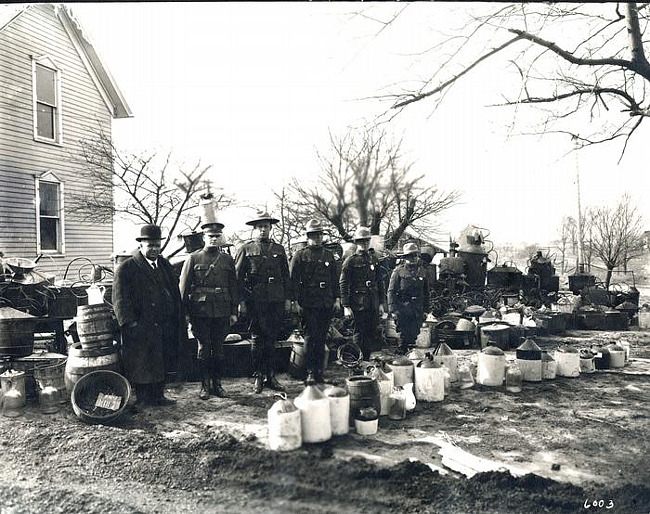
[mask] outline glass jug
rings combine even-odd
[[[522,388],[522,373],[518,366],[514,363],[507,366],[506,371],[505,378],[506,386],[506,390],[514,393],[521,392]]]
[[[401,386],[397,386],[393,388],[393,389],[389,397],[389,406],[388,415],[389,419],[396,420],[404,420],[406,417],[406,396],[405,392]]]

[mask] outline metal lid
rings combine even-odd
[[[570,346],[561,346],[563,347],[559,347],[556,351],[563,353],[579,353],[578,349],[575,348]]]
[[[482,353],[486,355],[499,356],[503,356],[505,355],[503,351],[499,348],[495,346],[488,346],[482,350]]]
[[[539,346],[537,345],[533,339],[527,338],[517,349],[519,351],[542,352]]]
[[[335,397],[340,398],[348,396],[349,394],[344,388],[336,386],[329,386],[323,391],[326,396],[329,397]]]
[[[314,385],[307,385],[300,395],[296,399],[296,401],[311,401],[323,399],[326,397],[318,386]]]

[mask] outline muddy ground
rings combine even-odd
[[[159,512],[164,513],[242,512],[453,512],[597,512],[650,513],[650,331],[635,330],[623,332],[571,332],[541,342],[550,349],[565,341],[582,347],[594,342],[621,339],[631,342],[632,360],[626,368],[541,383],[525,383],[522,393],[512,395],[501,388],[454,389],[442,403],[420,403],[404,422],[382,419],[376,436],[348,435],[285,454],[266,450],[266,412],[274,400],[271,393],[250,394],[250,378],[226,379],[228,398],[200,401],[196,382],[169,388],[168,395],[179,400],[176,406],[149,408],[124,416],[115,426],[87,425],[77,419],[69,406],[52,415],[42,415],[34,404],[19,419],[0,418],[0,514],[19,513]],[[284,374],[280,376],[294,398],[303,386]],[[347,371],[334,367],[328,377],[343,382]],[[461,359],[470,359],[470,352],[460,352]],[[475,475],[471,468],[486,471]]]

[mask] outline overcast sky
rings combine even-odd
[[[121,147],[173,149],[178,158],[214,165],[213,181],[255,208],[270,200],[269,190],[278,188],[293,176],[307,180],[316,170],[315,149],[326,146],[328,129],[338,134],[385,109],[381,104],[363,99],[376,94],[388,85],[416,78],[427,70],[426,59],[407,55],[427,45],[431,26],[449,31],[458,26],[461,13],[472,5],[435,3],[412,4],[400,23],[375,36],[378,26],[349,13],[368,4],[346,3],[189,3],[70,4],[113,74],[134,113],[134,118],[114,122],[114,136]],[[445,231],[456,237],[467,224],[489,228],[493,242],[547,242],[555,239],[563,215],[576,215],[575,156],[564,157],[571,143],[560,137],[533,138],[513,135],[507,128],[514,118],[525,119],[527,112],[485,106],[500,100],[499,93],[509,77],[504,64],[495,59],[457,86],[434,115],[428,103],[417,104],[394,120],[388,128],[403,140],[411,162],[441,188],[463,190],[463,201],[440,220]],[[648,133],[639,132],[625,160],[617,166],[620,146],[584,151],[578,158],[583,206],[607,203],[629,190],[646,218],[650,220],[650,202],[642,202],[648,184],[641,161]],[[227,216],[227,231],[245,228],[240,212]],[[398,10],[403,4],[374,5],[375,9]]]

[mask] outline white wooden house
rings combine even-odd
[[[88,190],[94,186],[78,174],[81,164],[71,157],[79,148],[79,141],[100,129],[111,135],[112,119],[130,117],[132,113],[122,94],[80,25],[67,6],[50,4],[12,4],[0,6],[0,250],[8,257],[24,257],[32,259],[42,254],[37,268],[60,278],[68,263],[77,257],[86,257],[96,264],[109,265],[113,246],[113,227],[111,222],[101,223],[83,222],[68,210],[75,193]],[[69,271],[74,274],[80,261]]]

